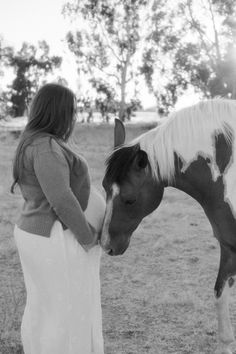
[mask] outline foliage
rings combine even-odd
[[[186,18],[185,28],[190,30],[196,37],[195,43],[191,44],[190,41],[186,41],[186,44],[179,49],[182,51],[182,61],[179,60],[179,52],[176,58],[177,69],[184,69],[187,64],[189,73],[188,78],[189,82],[201,90],[206,97],[223,96],[232,97],[236,98],[236,70],[235,66],[236,54],[236,22],[235,18],[236,12],[236,4],[234,0],[221,1],[219,0],[202,0],[201,16],[199,16],[199,9],[192,0],[186,0],[180,4],[180,10],[184,18]],[[184,60],[186,64],[183,65]]]
[[[236,4],[234,0],[223,1],[219,0],[202,0],[198,2],[191,0],[179,0],[175,4],[168,2],[154,1],[152,10],[150,30],[147,36],[148,45],[145,49],[141,71],[151,92],[156,96],[159,109],[164,113],[168,112],[174,105],[179,97],[190,85],[204,97],[224,96],[236,98],[236,22],[235,18],[236,10]]]
[[[125,116],[128,121],[130,121],[132,116],[133,116],[135,111],[140,110],[142,109],[142,105],[140,100],[138,99],[131,99],[131,100],[127,105],[126,103],[125,110]]]
[[[115,90],[107,83],[102,80],[91,79],[92,86],[96,89],[97,93],[97,96],[95,100],[95,106],[96,110],[100,112],[101,115],[104,122],[109,122],[110,116],[110,114],[116,114],[119,109],[119,103],[116,99]]]
[[[14,49],[8,46],[4,46],[3,42],[3,37],[0,36],[0,77],[3,77],[4,75],[4,70],[6,65],[8,65],[8,59],[11,54],[12,54],[13,50]],[[0,87],[0,120],[3,119],[4,119],[10,114],[9,99],[10,98],[8,93],[4,91]]]
[[[13,51],[13,48],[9,46],[5,46],[4,43],[4,39],[0,34],[0,77],[3,76],[4,76],[4,68],[9,62],[8,58],[12,55]]]
[[[173,57],[179,42],[183,34],[183,30],[178,20],[176,22],[177,14],[176,7],[170,2],[162,0],[154,0],[153,3],[149,18],[149,25],[146,37],[146,44],[142,59],[142,64],[140,67],[140,72],[144,77],[149,90],[153,93],[156,98],[158,110],[160,114],[166,113],[173,107],[182,91],[186,89],[186,81],[174,67],[173,62]]]
[[[119,108],[120,102],[117,101],[115,97],[115,92],[112,87],[101,80],[99,81],[93,80],[92,83],[96,90],[98,95],[95,101],[95,107],[101,114],[104,121],[109,122],[111,114],[115,115],[119,112]],[[130,120],[133,113],[142,107],[140,100],[136,99],[131,99],[130,102],[124,105],[123,114],[122,120]]]
[[[5,92],[1,92],[0,90],[0,120],[2,119],[6,119],[10,114],[10,108],[8,104],[9,100],[8,94]]]
[[[14,117],[23,115],[32,96],[43,82],[45,75],[53,70],[53,68],[60,66],[62,59],[57,56],[49,56],[49,46],[44,40],[38,43],[38,48],[33,45],[27,43],[23,43],[21,48],[17,53],[11,48],[5,48],[5,64],[15,69],[16,77],[9,89],[10,100],[12,104],[12,114]]]
[[[142,22],[143,18],[141,18],[142,11],[147,3],[145,0],[127,0],[123,2],[116,0],[74,0],[64,6],[63,12],[67,16],[77,21],[78,30],[74,32],[69,32],[66,37],[69,48],[75,55],[77,59],[79,75],[82,71],[87,74],[93,82],[104,81],[106,86],[111,85],[113,90],[118,91],[119,95],[115,99],[119,101],[119,117],[124,120],[124,112],[127,100],[126,97],[127,87],[133,85],[137,72],[137,66],[136,62],[138,53],[138,47],[141,42]],[[97,84],[94,88],[98,88]]]

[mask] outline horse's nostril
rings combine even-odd
[[[113,255],[113,250],[111,249],[107,251],[107,254],[111,256]]]

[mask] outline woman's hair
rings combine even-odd
[[[40,88],[34,97],[29,108],[28,121],[23,132],[22,132],[13,162],[13,177],[14,181],[11,187],[11,191],[13,194],[15,186],[19,181],[23,167],[23,156],[26,146],[30,144],[35,137],[40,136],[48,136],[62,142],[66,142],[68,140],[72,133],[75,121],[76,109],[76,95],[69,89],[59,84],[53,83],[49,83]]]

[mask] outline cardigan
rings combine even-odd
[[[64,229],[69,228],[81,244],[87,244],[93,241],[93,235],[87,222],[83,212],[87,206],[90,190],[90,178],[86,161],[82,156],[76,154],[65,145],[59,143],[53,138],[49,136],[42,136],[34,139],[30,144],[26,146],[22,157],[23,169],[18,182],[24,201],[20,216],[17,222],[17,226],[24,231],[42,236],[49,237],[52,226],[55,220],[59,220],[62,224]]]

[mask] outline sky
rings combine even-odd
[[[11,44],[19,48],[22,41],[28,41],[32,43],[37,43],[38,40],[44,39],[51,45],[53,50],[60,51],[62,48],[61,38],[62,40],[66,32],[69,28],[69,22],[64,19],[61,13],[62,6],[65,2],[65,0],[0,0],[0,33],[3,33],[4,37]]]
[[[38,41],[42,40],[46,40],[50,47],[50,53],[53,55],[63,56],[62,74],[67,80],[72,89],[76,90],[76,84],[75,80],[76,74],[76,67],[73,56],[69,52],[64,42],[65,35],[69,30],[71,26],[70,22],[63,17],[61,10],[65,0],[0,0],[0,35],[2,35],[6,44],[10,45],[19,50],[23,41],[25,41],[37,45]]]
[[[0,0],[0,35],[3,35],[6,44],[13,46],[17,49],[20,49],[22,42],[25,41],[36,45],[39,40],[45,40],[50,46],[51,54],[63,56],[62,75],[68,82],[70,87],[75,91],[77,84],[75,79],[77,75],[76,71],[76,67],[73,56],[69,52],[64,42],[65,34],[71,29],[72,25],[69,20],[64,18],[61,12],[62,7],[66,0]],[[153,96],[149,94],[147,88],[143,86],[143,89],[141,97],[144,108],[147,108],[155,105],[155,100]],[[190,91],[188,98],[184,99],[182,98],[178,104],[180,107],[186,105],[187,102],[194,102],[195,98]]]

